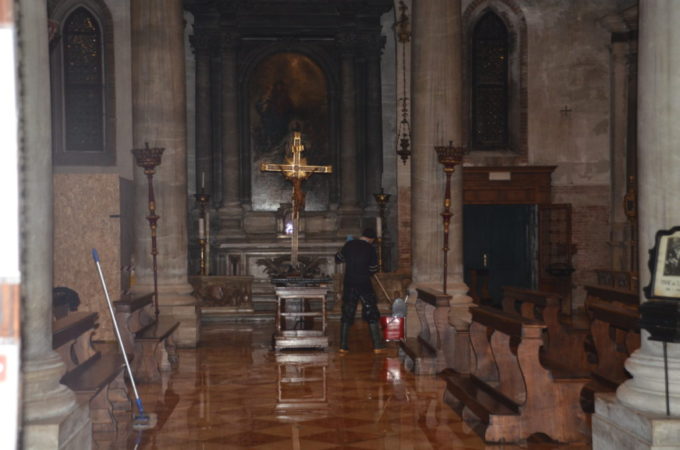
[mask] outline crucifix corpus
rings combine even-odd
[[[300,155],[304,152],[304,147],[301,141],[301,132],[294,130],[291,148],[292,158],[286,158],[286,163],[281,164],[269,163],[261,163],[260,168],[261,171],[278,172],[282,173],[285,179],[293,183],[292,204],[293,210],[292,215],[293,223],[293,227],[291,239],[291,263],[293,270],[297,270],[298,262],[299,240],[299,222],[300,212],[305,208],[305,195],[302,189],[302,182],[310,177],[313,173],[332,173],[332,166],[328,165],[322,166],[308,165],[306,159]]]

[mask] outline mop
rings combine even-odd
[[[143,430],[153,428],[157,422],[157,418],[156,414],[145,412],[143,406],[142,401],[138,393],[136,385],[127,356],[123,341],[122,341],[119,329],[114,312],[105,281],[100,264],[99,256],[97,250],[92,248],[92,256],[97,268],[105,296],[116,335],[119,344],[135,397],[138,414],[133,415],[132,428],[136,430]]]

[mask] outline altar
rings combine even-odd
[[[259,242],[233,242],[222,243],[213,250],[216,254],[216,274],[223,275],[252,277],[252,291],[251,295],[252,309],[256,312],[276,312],[276,290],[266,265],[258,264],[260,260],[290,257],[290,240],[267,240],[263,239]],[[329,310],[333,309],[334,305],[340,301],[338,297],[341,291],[342,277],[344,269],[343,265],[336,265],[334,257],[336,252],[343,246],[344,240],[335,238],[323,241],[300,241],[299,246],[299,257],[304,258],[311,258],[317,261],[320,274],[331,279],[326,296],[326,304]]]

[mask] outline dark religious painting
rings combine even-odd
[[[291,130],[298,128],[302,133],[302,140],[305,150],[302,155],[311,165],[332,165],[332,159],[329,141],[329,106],[327,81],[322,69],[306,55],[288,52],[273,54],[259,63],[248,80],[248,96],[252,177],[252,205],[254,210],[265,211],[275,211],[284,203],[291,203],[292,185],[280,174],[260,171],[260,163],[282,163],[291,155],[290,148]],[[315,174],[302,185],[306,195],[306,211],[320,211],[328,209],[331,175]]]

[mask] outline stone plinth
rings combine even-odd
[[[195,289],[195,293],[199,299],[199,305],[203,317],[207,314],[214,315],[237,315],[253,312],[252,295],[253,276],[194,276],[189,278],[189,281]]]
[[[631,409],[619,402],[614,393],[596,394],[595,407],[595,413],[592,417],[592,437],[593,449],[600,450],[639,450],[680,449],[680,417],[670,418],[660,414],[646,413]]]

